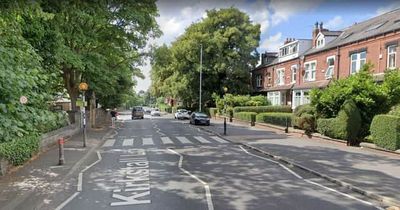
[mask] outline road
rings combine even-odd
[[[142,120],[130,120],[128,116],[121,115],[119,127],[113,135],[109,137],[99,149],[89,165],[80,172],[78,179],[78,191],[70,193],[69,197],[56,209],[101,209],[174,210],[187,210],[238,209],[242,210],[261,209],[322,209],[326,210],[335,209],[379,209],[375,203],[367,199],[299,170],[274,161],[248,150],[240,145],[232,143],[220,137],[211,134],[195,126],[189,125],[188,121],[181,121],[166,117],[147,117]]]

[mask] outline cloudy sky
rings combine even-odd
[[[261,25],[261,36],[260,45],[258,49],[259,52],[270,51],[276,51],[286,38],[311,38],[311,34],[313,26],[316,21],[324,23],[324,27],[333,30],[340,30],[353,24],[392,10],[400,7],[400,1],[396,0],[296,0],[213,0],[159,0],[157,4],[159,11],[158,23],[163,32],[163,36],[151,42],[158,45],[169,44],[182,34],[189,25],[200,20],[205,16],[206,10],[230,7],[233,6],[248,14],[253,22]],[[141,69],[146,78],[144,80],[138,79],[137,91],[148,89],[151,83],[149,74],[150,68],[147,64]]]

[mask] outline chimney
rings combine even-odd
[[[267,65],[271,63],[272,63],[273,60],[277,58],[278,53],[274,52],[269,52],[265,51],[267,52],[261,54],[261,65]]]
[[[322,21],[320,25],[318,22],[316,22],[312,32],[312,47],[314,48],[316,45],[316,38],[319,32],[323,25],[321,24],[323,24]],[[317,26],[320,26],[320,28],[319,27]]]

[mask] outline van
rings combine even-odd
[[[138,107],[133,107],[132,112],[132,120],[137,118],[142,119],[144,119],[144,111],[143,107],[137,106]]]

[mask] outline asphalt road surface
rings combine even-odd
[[[180,210],[206,210],[219,209],[223,210],[234,209],[246,210],[257,209],[302,209],[306,210],[319,209],[327,210],[334,209],[379,209],[378,205],[361,196],[339,188],[331,183],[325,181],[306,173],[269,159],[207,132],[196,126],[189,125],[188,121],[181,121],[166,117],[148,118],[141,120],[130,120],[128,116],[122,117],[122,122],[114,135],[107,139],[99,149],[91,165],[82,170],[79,177],[78,190],[69,196],[57,209],[71,210],[82,209],[95,209]]]

